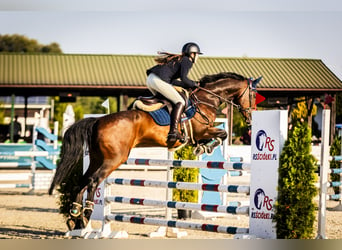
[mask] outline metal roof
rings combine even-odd
[[[0,55],[0,89],[11,88],[68,88],[72,89],[93,88],[123,89],[128,88],[145,88],[146,70],[155,64],[154,60],[155,56],[139,55],[112,55],[80,54],[22,54],[9,53]],[[264,76],[258,88],[262,91],[325,91],[329,92],[342,91],[342,83],[320,59],[264,58],[242,58],[220,57],[206,57],[202,56],[191,70],[190,77],[195,80],[206,74],[212,74],[222,72],[234,72],[249,77]]]

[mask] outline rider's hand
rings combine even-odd
[[[193,85],[192,89],[195,89],[199,87],[200,85],[200,83],[199,82],[195,82],[194,87]]]

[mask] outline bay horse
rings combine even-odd
[[[90,164],[79,185],[75,187],[77,195],[71,206],[70,217],[67,223],[70,230],[85,227],[89,220],[93,209],[94,194],[99,184],[116,169],[126,161],[132,148],[137,147],[153,147],[157,146],[168,147],[166,140],[170,126],[158,126],[147,112],[139,110],[129,110],[111,114],[98,118],[85,118],[73,124],[65,133],[63,140],[60,159],[49,191],[51,195],[56,186],[60,185],[69,175],[83,156],[83,147],[86,142],[89,152]],[[256,81],[237,74],[224,72],[217,74],[204,76],[200,81],[201,86],[190,93],[191,97],[197,100],[196,113],[191,120],[193,139],[188,142],[197,146],[207,143],[218,146],[227,136],[225,130],[215,128],[214,123],[219,106],[224,103],[230,103],[237,107],[249,124],[251,117],[251,110],[255,105],[255,89]],[[82,204],[83,194],[87,189],[87,197],[84,208]],[[180,146],[181,141],[168,148],[171,150]]]

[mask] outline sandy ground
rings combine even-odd
[[[0,239],[66,239],[65,235],[67,228],[63,216],[58,213],[58,195],[51,196],[46,194],[46,190],[38,191],[34,194],[29,194],[27,189],[2,189],[0,192]],[[148,188],[121,186],[113,186],[111,193],[129,197],[160,199],[162,200],[166,198],[165,190],[157,188]],[[332,211],[332,209],[338,205],[338,202],[329,201],[327,205],[326,237],[330,239],[342,239],[342,211]],[[113,222],[111,225],[112,230],[116,231],[125,230],[128,234],[128,239],[149,239],[148,234],[155,231],[159,228],[157,226],[141,225],[117,222]],[[119,204],[113,204],[111,210],[115,213],[133,214],[145,216],[146,215],[158,218],[163,218],[165,214],[165,209]],[[197,223],[204,223],[248,228],[248,216],[240,216],[215,218],[214,220],[190,220]],[[116,177],[151,179],[165,179],[165,172],[161,171],[117,171]],[[179,229],[187,232],[186,239],[226,239],[233,238],[233,235]],[[233,198],[249,200],[241,194]],[[100,222],[93,222],[93,227],[100,227]],[[176,211],[172,211],[173,219],[176,219]],[[317,229],[317,222],[315,226]]]

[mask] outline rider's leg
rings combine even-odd
[[[167,141],[169,145],[173,145],[178,139],[182,139],[178,132],[178,124],[180,120],[180,118],[185,106],[185,102],[184,100],[172,85],[162,80],[157,76],[152,73],[148,76],[147,81],[147,83],[149,90],[153,89],[153,91],[158,92],[173,103],[174,104],[171,116],[170,128],[168,136],[168,141]]]
[[[161,79],[156,75],[152,73],[147,77],[147,79],[146,84],[149,89],[155,96],[157,92],[158,92],[173,103],[174,104],[181,103],[185,106],[185,102],[184,100],[174,87],[170,84],[166,82]]]
[[[178,124],[181,118],[181,114],[182,114],[184,109],[184,105],[180,102],[179,102],[175,105],[174,106],[171,115],[170,129],[168,134],[168,138],[167,140],[168,144],[172,144],[173,145],[178,139],[182,139],[181,135],[178,132]]]
[[[150,74],[147,78],[146,80],[146,84],[148,88],[153,95],[154,97],[157,93],[157,92],[154,87],[155,83],[154,84],[155,80],[155,76],[154,74]]]

